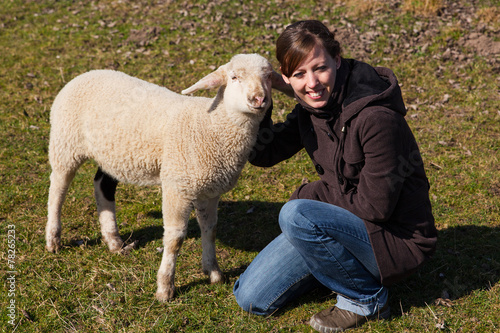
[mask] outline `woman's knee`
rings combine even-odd
[[[265,304],[261,304],[263,299],[260,294],[259,291],[250,284],[247,284],[240,279],[236,281],[233,289],[233,293],[236,299],[237,304],[245,311],[253,314],[260,315],[270,315],[274,310]]]
[[[289,201],[284,205],[280,211],[279,218],[279,224],[281,229],[285,235],[289,236],[295,234],[295,232],[304,228],[305,227],[304,222],[308,220],[305,215],[305,209],[310,208],[312,200],[299,199]]]

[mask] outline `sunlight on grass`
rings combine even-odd
[[[4,1],[0,13],[0,176],[0,221],[5,235],[10,224],[16,228],[16,327],[0,322],[1,331],[41,332],[313,332],[307,323],[311,315],[334,304],[336,296],[321,288],[295,301],[274,316],[262,318],[243,313],[232,296],[232,285],[260,250],[280,233],[277,218],[281,207],[302,181],[319,179],[305,151],[269,169],[246,165],[236,187],[221,197],[216,250],[227,283],[211,286],[201,269],[201,233],[192,214],[177,266],[177,296],[168,304],[155,301],[156,277],[161,258],[163,228],[160,188],[119,184],[117,195],[117,214],[121,237],[129,243],[137,239],[139,246],[128,255],[111,254],[102,241],[92,190],[96,165],[88,162],[80,169],[70,189],[63,210],[62,250],[57,255],[45,251],[44,233],[50,170],[47,155],[50,107],[58,91],[76,75],[97,68],[115,69],[180,92],[238,52],[258,52],[274,63],[275,39],[290,22],[314,17],[334,27],[349,53],[368,63],[393,69],[400,82],[408,112],[407,120],[419,143],[430,184],[430,194],[440,238],[436,255],[420,272],[391,289],[392,319],[367,323],[356,332],[385,332],[462,331],[493,332],[499,329],[500,233],[500,139],[499,135],[498,56],[494,47],[498,41],[499,8],[488,0],[474,2],[425,0],[383,1],[379,0],[277,1],[118,1]],[[296,102],[277,92],[273,94],[274,120],[282,120]],[[11,302],[6,291],[0,294],[1,304]],[[215,91],[207,91],[204,96],[215,96]]]

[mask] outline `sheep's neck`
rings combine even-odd
[[[228,117],[224,109],[218,109],[209,113],[208,117],[204,120],[202,128],[200,130],[211,145],[213,147],[215,155],[232,155],[223,157],[226,161],[230,160],[237,164],[245,163],[249,153],[256,141],[257,134],[260,121],[257,119],[251,119],[247,116],[256,117],[255,115],[242,114],[238,119],[244,119],[244,120],[236,122]]]

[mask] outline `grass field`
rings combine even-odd
[[[221,198],[217,244],[219,261],[228,283],[211,286],[201,271],[201,243],[199,230],[193,215],[177,265],[177,297],[166,304],[155,301],[156,274],[161,258],[158,248],[162,247],[161,197],[159,188],[119,185],[117,194],[118,218],[122,238],[129,243],[137,239],[140,245],[128,255],[110,254],[101,240],[91,182],[97,166],[89,162],[82,167],[72,185],[63,210],[63,250],[55,255],[44,250],[44,232],[50,169],[47,156],[50,105],[59,90],[75,76],[92,69],[113,68],[180,92],[237,53],[256,52],[266,56],[277,69],[273,42],[287,24],[300,19],[317,18],[336,30],[344,49],[344,55],[393,69],[400,81],[408,111],[407,120],[419,142],[431,186],[431,197],[440,239],[435,257],[417,274],[391,289],[390,303],[393,315],[390,320],[368,323],[353,332],[500,332],[500,97],[500,4],[498,0],[454,1],[409,0],[295,1],[286,0],[144,1],[66,1],[0,0],[0,210],[3,289],[0,293],[1,314],[0,331],[13,332],[312,332],[307,321],[313,314],[334,303],[335,296],[321,289],[294,302],[271,317],[256,317],[241,311],[232,295],[232,285],[259,251],[279,233],[277,218],[280,207],[303,179],[316,180],[315,171],[304,152],[268,170],[247,165],[236,187]],[[274,93],[275,119],[282,119],[295,102],[278,92]]]

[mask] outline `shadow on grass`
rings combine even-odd
[[[432,260],[427,263],[419,272],[401,283],[391,288],[391,300],[404,312],[413,306],[422,307],[433,303],[439,298],[457,300],[479,290],[488,290],[500,281],[500,251],[498,251],[498,241],[500,237],[500,227],[471,226],[458,226],[445,229],[439,231],[438,248]]]
[[[247,251],[260,251],[272,240],[280,233],[278,222],[278,217],[279,211],[284,203],[272,203],[257,201],[230,202],[222,201],[219,204],[218,214],[217,239],[224,244],[231,247]],[[163,238],[163,232],[162,213],[158,210],[153,210],[145,213],[145,217],[160,220],[156,224],[126,232],[120,231],[121,238],[128,244],[134,241],[138,241],[137,247],[142,248],[149,242]],[[188,223],[187,238],[198,238],[202,236],[196,219],[192,218]],[[94,246],[102,242],[102,237],[85,240],[86,246]],[[78,237],[70,241],[69,247],[77,247],[81,245],[82,240]]]
[[[225,245],[238,249],[248,251],[260,251],[280,233],[278,222],[278,217],[279,211],[284,203],[272,203],[256,201],[232,202],[221,201],[219,204],[217,229],[217,239]],[[145,213],[145,217],[152,218],[160,221],[154,225],[144,227],[128,232],[120,232],[120,235],[127,244],[137,240],[139,248],[143,247],[148,243],[155,240],[161,239],[163,235],[163,230],[162,215],[161,211],[154,210]],[[191,218],[188,223],[188,228],[186,238],[201,238],[201,233],[198,224],[195,218]],[[93,246],[102,241],[101,237],[94,239],[90,239],[85,243],[89,246]],[[73,242],[72,246],[77,246],[80,244]]]
[[[438,248],[433,258],[418,272],[409,278],[390,288],[390,299],[393,315],[400,315],[406,312],[412,307],[425,307],[432,304],[439,298],[455,300],[468,295],[478,290],[488,290],[500,280],[500,251],[498,251],[498,242],[500,235],[500,227],[471,226],[458,226],[440,230]],[[243,201],[237,202],[221,201],[219,205],[219,217],[217,236],[218,241],[226,246],[245,251],[259,252],[280,233],[278,222],[279,212],[284,203],[273,203],[258,201]],[[138,247],[143,247],[149,242],[162,238],[163,228],[160,221],[160,225],[144,227],[121,236],[129,243],[139,239]],[[290,308],[313,302],[323,302],[327,299],[332,299],[332,305],[335,299],[331,292],[324,288],[320,288],[291,303],[277,314],[285,312]],[[189,219],[187,238],[200,238],[200,232],[196,219]],[[226,278],[236,278],[246,269],[247,265],[227,271],[222,267]],[[179,291],[184,292],[199,284],[208,283],[208,278],[179,287]],[[161,220],[162,216],[160,211],[147,212],[148,217]],[[88,240],[87,245],[97,244],[101,239]]]

